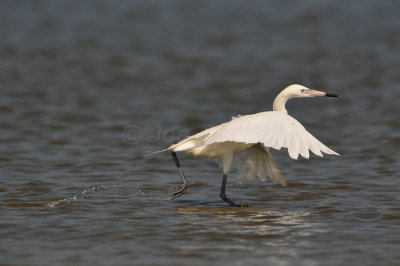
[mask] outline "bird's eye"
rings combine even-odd
[[[301,89],[301,93],[304,93],[305,91],[305,89]]]

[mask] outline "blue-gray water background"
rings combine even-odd
[[[389,0],[349,1],[290,0],[258,1],[105,1],[9,1],[0,2],[0,265],[349,265],[400,265],[400,207],[399,203],[400,113],[400,1]],[[170,190],[180,181],[169,153],[148,157],[141,155],[167,147],[187,135],[228,120],[233,116],[271,110],[273,99],[280,90],[292,83],[299,83],[314,89],[340,94],[340,98],[301,99],[289,101],[288,112],[305,125],[309,132],[343,156],[290,160],[286,150],[271,151],[288,183],[287,189],[272,183],[237,184],[234,173],[228,178],[227,193],[233,200],[249,202],[250,208],[228,208],[219,198],[221,170],[215,161],[178,154],[190,184],[188,193],[175,201],[165,201]]]

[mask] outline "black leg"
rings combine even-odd
[[[236,204],[226,196],[225,191],[226,184],[227,178],[227,174],[223,174],[223,178],[222,183],[220,194],[221,199],[231,205],[229,206],[236,207],[240,207],[243,205],[240,205]]]
[[[182,184],[175,187],[170,196],[169,200],[175,199],[176,198],[182,195],[186,192],[187,184],[186,179],[182,170],[177,156],[175,152],[173,151],[171,151],[171,153],[177,168],[182,181]]]

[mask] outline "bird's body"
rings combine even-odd
[[[218,126],[210,128],[187,138],[169,147],[168,150],[179,151],[184,151],[189,153],[196,157],[218,157],[222,156],[228,152],[236,153],[248,148],[257,143],[262,143],[265,147],[272,148],[279,150],[283,147],[288,149],[289,154],[291,158],[296,159],[299,154],[305,158],[309,159],[309,149],[318,156],[322,156],[321,152],[338,155],[319,141],[314,137],[295,119],[287,114],[277,111],[270,111],[250,115],[240,116]],[[223,151],[218,149],[223,148]]]
[[[205,130],[186,138],[164,150],[168,150],[172,152],[185,187],[172,193],[171,198],[179,196],[185,192],[186,186],[186,180],[181,169],[175,152],[186,152],[196,157],[204,157],[219,158],[222,162],[224,178],[220,196],[232,206],[238,206],[225,196],[225,189],[226,179],[232,163],[233,157],[237,155],[236,165],[239,169],[238,179],[242,180],[246,178],[253,181],[256,177],[265,182],[268,176],[273,180],[279,182],[286,187],[286,183],[268,150],[270,148],[279,150],[283,147],[288,149],[289,156],[295,160],[300,155],[308,160],[310,151],[317,155],[323,157],[322,153],[339,155],[327,147],[310,134],[297,120],[286,113],[285,104],[290,98],[321,96],[337,96],[322,92],[310,90],[300,85],[291,85],[281,92],[274,101],[273,111],[259,113],[236,117],[230,121]]]

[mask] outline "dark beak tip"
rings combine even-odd
[[[326,93],[325,97],[338,97],[338,95],[329,93]]]

